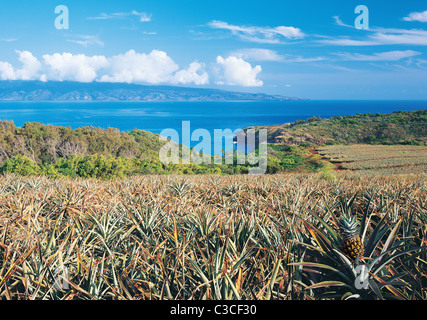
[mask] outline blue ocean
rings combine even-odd
[[[75,128],[85,126],[91,126],[105,128],[111,127],[120,129],[122,131],[129,131],[136,128],[158,133],[165,129],[174,129],[181,135],[182,121],[190,121],[191,131],[201,128],[209,131],[213,137],[214,129],[228,129],[235,130],[250,126],[269,125],[281,124],[298,120],[303,120],[315,116],[327,118],[336,115],[351,115],[359,113],[389,113],[395,111],[406,111],[427,109],[427,101],[377,101],[301,100],[296,101],[218,102],[92,102],[0,102],[0,120],[11,120],[18,126],[22,126],[27,122],[36,122]]]

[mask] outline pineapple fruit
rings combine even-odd
[[[351,217],[343,216],[339,221],[339,229],[343,240],[342,243],[342,250],[346,256],[353,260],[355,260],[357,256],[362,257],[364,253],[365,248],[363,243],[359,236],[359,225],[356,216]]]

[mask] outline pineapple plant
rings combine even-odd
[[[359,256],[363,256],[365,247],[359,235],[360,230],[358,222],[356,216],[348,216],[344,215],[338,222],[340,233],[342,237],[342,250],[346,256],[353,260],[354,260]]]

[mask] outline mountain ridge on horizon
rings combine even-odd
[[[219,89],[186,87],[165,85],[148,85],[124,83],[92,82],[88,83],[68,81],[53,81],[45,82],[34,80],[4,80],[0,82],[0,101],[24,101],[43,102],[47,101],[66,102],[116,101],[119,102],[155,102],[178,101],[274,101],[309,100],[305,98],[281,96],[282,95],[271,95],[263,93],[252,93],[229,91]]]

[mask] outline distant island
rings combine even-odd
[[[215,89],[168,86],[152,86],[135,84],[94,82],[90,83],[72,82],[66,81],[62,82],[20,81],[0,81],[0,101],[45,101],[68,102],[112,101],[127,102],[156,102],[179,101],[277,101],[300,100],[308,100],[304,98],[275,95],[269,95],[261,93],[253,93],[233,92]]]

